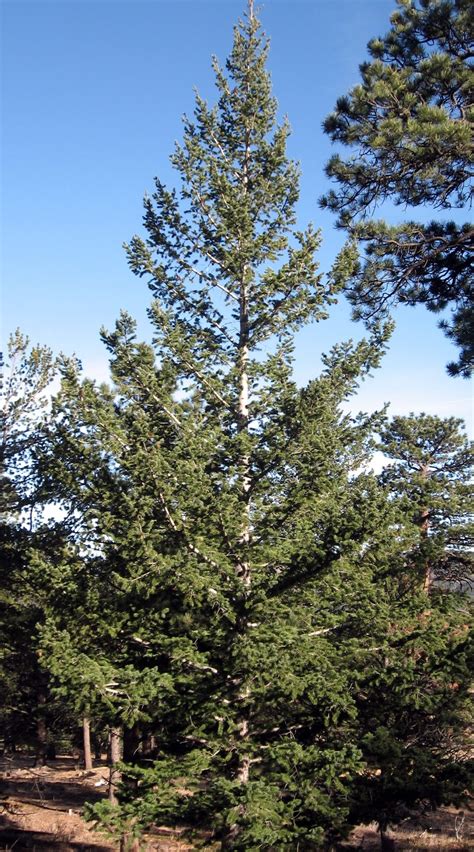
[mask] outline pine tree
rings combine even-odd
[[[337,101],[336,109],[325,121],[324,128],[333,141],[348,147],[352,155],[345,159],[336,153],[327,164],[327,174],[339,185],[324,196],[321,204],[338,213],[338,222],[366,253],[362,261],[356,257],[348,293],[356,316],[369,322],[373,316],[383,315],[392,303],[423,304],[432,312],[451,310],[451,318],[441,320],[440,325],[459,348],[459,361],[448,365],[449,373],[469,376],[472,369],[473,314],[472,267],[472,224],[438,219],[427,224],[409,220],[393,226],[372,218],[374,209],[387,199],[397,205],[444,211],[467,207],[471,195],[472,53],[473,25],[469,0],[397,0],[399,8],[391,17],[392,29],[382,38],[373,39],[368,46],[371,59],[360,66],[361,83]]]
[[[171,159],[181,179],[180,195],[156,181],[154,196],[145,199],[146,240],[134,236],[127,250],[133,272],[146,278],[154,296],[149,315],[154,329],[154,348],[136,342],[133,323],[126,314],[104,338],[111,354],[112,388],[98,388],[67,364],[52,428],[50,457],[42,462],[61,499],[71,507],[71,536],[81,541],[88,586],[99,595],[92,606],[54,607],[43,638],[57,679],[84,696],[84,682],[111,703],[109,718],[129,727],[139,722],[156,736],[160,755],[153,769],[129,766],[120,805],[101,817],[118,823],[184,822],[211,828],[226,848],[245,849],[314,845],[345,830],[349,781],[361,767],[357,745],[350,737],[354,714],[354,657],[368,659],[371,640],[368,628],[377,596],[370,539],[382,558],[388,547],[380,517],[392,510],[379,504],[381,492],[372,478],[355,473],[371,453],[372,432],[380,416],[349,418],[340,407],[381,357],[389,329],[377,329],[370,341],[338,345],[324,360],[323,374],[301,392],[292,378],[292,334],[305,323],[324,319],[345,274],[344,256],[328,281],[323,282],[315,261],[320,237],[311,227],[296,231],[294,210],[298,195],[298,171],[284,153],[289,126],[276,124],[276,107],[265,66],[268,49],[251,8],[247,20],[235,29],[233,47],[225,71],[215,64],[219,101],[212,110],[198,95],[194,120],[185,119],[184,140]],[[80,671],[83,687],[70,685]]]
[[[354,813],[363,821],[378,820],[382,835],[391,823],[396,823],[419,808],[433,809],[442,804],[461,804],[471,786],[474,769],[470,747],[471,699],[473,648],[469,632],[472,615],[472,598],[462,590],[470,591],[473,577],[472,540],[472,500],[469,493],[472,453],[459,420],[425,415],[392,418],[382,432],[381,447],[391,462],[380,478],[400,512],[394,535],[407,526],[406,546],[398,549],[385,580],[392,601],[387,635],[379,648],[379,658],[360,685],[357,713],[361,728],[360,743],[368,770],[357,779],[354,790]]]
[[[382,434],[381,449],[392,462],[382,476],[383,481],[408,517],[420,532],[419,555],[425,591],[429,592],[434,581],[454,584],[466,588],[474,575],[472,553],[473,541],[471,477],[472,473],[472,448],[463,430],[463,422],[455,418],[441,418],[422,414],[405,417],[395,417]]]

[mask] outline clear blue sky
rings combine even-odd
[[[145,312],[149,299],[147,287],[129,272],[121,245],[141,228],[142,198],[156,174],[170,186],[175,178],[167,160],[176,139],[181,139],[181,115],[193,109],[193,86],[212,102],[214,91],[210,54],[224,60],[231,46],[232,27],[245,6],[244,0],[54,0],[2,0],[3,103],[3,222],[2,226],[3,338],[18,325],[33,339],[68,353],[76,352],[89,375],[105,376],[106,357],[98,336],[101,324],[111,327],[121,307],[138,318],[143,336],[147,334]],[[323,229],[322,269],[327,269],[341,242],[331,214],[318,210],[317,199],[327,186],[323,168],[332,150],[320,126],[338,97],[358,81],[358,65],[365,57],[367,40],[386,31],[395,0],[268,0],[260,5],[260,16],[271,41],[270,68],[282,115],[287,113],[293,130],[288,151],[302,166],[301,225],[311,220]],[[470,418],[470,387],[466,381],[446,377],[444,366],[456,354],[437,327],[435,318],[423,309],[403,309],[397,313],[398,326],[389,354],[374,379],[365,382],[359,397],[359,407],[371,409],[391,400],[393,414],[415,410]],[[318,373],[320,353],[339,340],[363,335],[363,328],[350,322],[347,306],[339,304],[328,322],[303,331],[298,338],[296,372],[301,383]]]

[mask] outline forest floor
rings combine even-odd
[[[33,767],[33,757],[0,757],[0,851],[5,852],[23,852],[27,850],[35,852],[114,852],[120,847],[104,834],[98,832],[84,822],[81,815],[85,802],[97,802],[108,794],[108,769],[104,761],[90,772],[80,768],[76,759],[62,756],[43,767]],[[191,848],[179,840],[179,833],[164,829],[156,831],[156,836],[146,836],[144,847],[148,852],[180,852]]]
[[[79,768],[73,757],[61,757],[44,767],[34,767],[32,757],[0,758],[0,851],[56,852],[116,852],[119,846],[104,835],[92,830],[80,817],[85,802],[97,801],[106,795],[108,771],[104,763],[89,772]],[[442,852],[466,852],[474,849],[474,813],[468,809],[464,812],[449,808],[442,808],[438,812],[415,816],[390,832],[396,852]],[[179,832],[158,828],[155,833],[146,837],[143,848],[150,852],[183,852],[192,848],[179,840]],[[371,852],[381,847],[375,826],[359,826],[341,847],[341,851],[360,850]]]

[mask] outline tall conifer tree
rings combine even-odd
[[[434,582],[442,582],[466,588],[474,578],[473,541],[473,502],[470,484],[472,475],[472,447],[463,430],[463,422],[455,418],[442,418],[425,414],[405,417],[396,417],[383,429],[381,447],[391,462],[382,476],[383,483],[397,500],[408,518],[420,531],[418,563],[422,572],[424,589],[429,594]]]
[[[250,4],[247,19],[235,28],[232,50],[224,70],[214,62],[219,102],[211,109],[198,95],[194,119],[185,119],[183,142],[171,158],[182,184],[179,191],[168,191],[158,179],[145,207],[146,238],[134,237],[127,248],[131,269],[148,282],[154,298],[149,313],[154,333],[153,346],[137,342],[134,322],[124,313],[104,339],[111,356],[111,387],[81,380],[77,365],[67,363],[50,436],[50,453],[42,458],[43,472],[70,511],[67,522],[80,549],[84,573],[69,567],[71,606],[54,605],[42,637],[55,677],[82,702],[98,702],[113,725],[138,726],[156,738],[157,754],[152,768],[137,755],[127,768],[118,807],[101,806],[93,812],[120,833],[156,822],[208,828],[226,849],[322,848],[347,829],[354,780],[364,768],[357,711],[359,696],[389,636],[393,587],[386,579],[400,552],[413,546],[413,527],[401,525],[399,509],[373,476],[359,472],[371,453],[380,415],[349,417],[341,408],[361,380],[380,360],[390,330],[376,327],[371,340],[337,345],[323,360],[322,375],[299,390],[292,376],[292,336],[304,324],[324,319],[352,264],[344,253],[325,282],[315,260],[320,238],[313,228],[295,229],[298,171],[285,154],[288,125],[279,126],[265,66],[268,48]],[[424,609],[427,599],[421,594],[411,607]]]
[[[371,559],[363,543],[367,535],[385,547],[379,532],[381,518],[367,508],[377,497],[375,485],[354,475],[369,453],[375,417],[349,418],[339,407],[381,357],[388,331],[378,330],[371,341],[337,346],[325,360],[322,376],[301,392],[292,378],[292,336],[303,324],[324,319],[345,274],[344,259],[324,283],[315,260],[320,238],[310,225],[304,232],[295,228],[299,169],[285,157],[288,124],[279,125],[265,65],[268,49],[250,4],[248,18],[235,29],[233,47],[224,71],[214,62],[219,99],[212,110],[198,95],[194,120],[185,120],[184,140],[171,159],[181,179],[181,192],[168,191],[158,179],[152,197],[145,199],[146,240],[134,237],[127,249],[132,270],[147,279],[154,297],[150,312],[158,361],[149,347],[136,343],[132,320],[123,314],[114,332],[103,334],[112,356],[113,390],[81,382],[73,365],[68,365],[55,412],[53,475],[87,535],[91,576],[103,577],[105,595],[100,631],[75,630],[57,607],[43,638],[58,677],[69,683],[74,666],[65,666],[64,649],[72,636],[71,662],[80,635],[83,643],[82,665],[107,693],[123,723],[149,719],[159,740],[160,757],[152,773],[136,769],[141,782],[139,799],[124,793],[121,813],[140,821],[185,819],[212,826],[224,845],[245,849],[260,845],[313,843],[345,826],[345,790],[359,763],[357,747],[350,741],[353,672],[350,645],[340,641],[339,632],[364,636],[374,595]],[[186,794],[172,782],[185,777]]]

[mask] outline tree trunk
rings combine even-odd
[[[136,761],[137,755],[142,752],[142,734],[139,725],[135,724],[130,728],[125,728],[123,732],[123,759],[125,763],[132,763]]]
[[[82,723],[83,729],[83,739],[84,761],[84,768],[87,770],[92,770],[93,768],[91,749],[90,726],[90,720],[85,716]]]
[[[117,804],[116,789],[121,780],[121,772],[115,767],[122,757],[122,743],[123,735],[121,727],[116,726],[110,729],[109,740],[109,765],[110,769],[109,774],[109,801],[113,804]]]
[[[395,841],[385,833],[385,830],[380,829],[381,849],[382,852],[395,852],[396,847],[395,845]]]
[[[249,546],[251,542],[251,469],[248,449],[243,444],[238,462],[241,504],[242,508],[239,558],[235,567],[236,573],[241,585],[241,603],[239,617],[239,631],[245,633],[248,629],[247,600],[252,586],[252,576],[249,555]],[[238,367],[239,385],[237,430],[244,438],[248,435],[250,415],[249,408],[249,377],[250,305],[249,266],[245,261],[241,271],[239,301],[239,324]],[[250,730],[249,710],[245,705],[250,697],[250,688],[244,674],[238,688],[236,697],[239,704],[243,705],[236,718],[237,738],[237,764],[234,777],[240,784],[245,785],[249,782],[250,770],[250,756],[246,753]],[[249,127],[247,127],[243,168],[243,183],[244,195],[248,190],[248,176],[251,140]],[[239,827],[235,822],[228,830],[222,844],[222,849],[231,849],[239,832]],[[243,805],[239,807],[240,816],[244,814],[245,809]],[[253,17],[253,6],[249,3],[249,14]]]
[[[428,596],[430,593],[433,581],[433,569],[429,560],[427,560],[424,567],[423,590]],[[428,508],[424,508],[420,514],[419,527],[420,525],[422,539],[426,540],[429,534],[430,518],[430,513]]]
[[[120,841],[120,852],[139,852],[140,848],[139,840],[135,838],[136,839],[130,839],[128,835],[123,835]]]
[[[243,439],[238,460],[238,476],[240,488],[241,516],[241,524],[238,559],[235,566],[236,575],[240,583],[240,611],[238,617],[238,631],[244,635],[248,629],[248,600],[252,586],[252,569],[249,550],[252,541],[251,494],[251,460],[246,440],[249,433],[250,414],[249,369],[251,337],[250,312],[251,288],[250,280],[251,268],[244,255],[239,284],[238,388],[237,432]],[[237,735],[236,741],[237,763],[235,771],[235,778],[242,786],[249,783],[251,761],[248,752],[248,742],[251,735],[250,713],[248,706],[251,695],[251,688],[248,677],[244,673],[240,682],[237,686],[236,697],[239,709],[236,721]],[[251,156],[251,126],[247,125],[245,129],[245,148],[243,164],[242,181],[244,195],[248,194],[250,160]],[[222,849],[232,849],[240,830],[238,822],[230,826],[222,842]],[[249,21],[254,22],[253,0],[248,0]],[[245,805],[240,805],[238,809],[240,818],[245,814]],[[240,248],[246,251],[246,246],[241,242]]]
[[[430,526],[430,512],[429,507],[423,507],[420,512],[418,523],[421,533],[422,540],[426,540],[428,538]],[[427,560],[424,567],[423,590],[428,596],[430,593],[433,581],[433,569],[431,563]],[[428,480],[430,475],[428,465],[423,465],[420,471],[423,480]]]
[[[156,738],[154,734],[148,733],[145,736],[143,743],[143,753],[147,758],[151,757],[154,753],[156,749]]]
[[[38,695],[38,708],[37,723],[36,727],[37,731],[37,741],[35,761],[35,766],[40,765],[42,766],[46,764],[47,748],[47,738],[48,734],[45,716],[46,695],[41,691]]]
[[[251,588],[252,581],[248,550],[251,538],[250,513],[250,462],[248,454],[244,452],[239,461],[242,508],[242,522],[240,542],[241,550],[239,562],[237,566],[237,572],[242,588],[242,610],[240,614],[240,631],[245,632],[247,628],[247,598]],[[249,300],[248,287],[245,279],[247,270],[245,267],[242,277],[240,299],[240,323],[239,362],[240,381],[238,411],[238,432],[244,435],[248,433],[249,413],[248,361],[249,357],[248,341],[249,333]],[[236,775],[237,780],[245,785],[249,779],[249,758],[244,754],[240,754]],[[240,742],[244,743],[249,737],[249,721],[247,711],[243,710],[237,722],[237,729]],[[238,700],[243,703],[249,696],[249,689],[244,679],[239,689]]]

